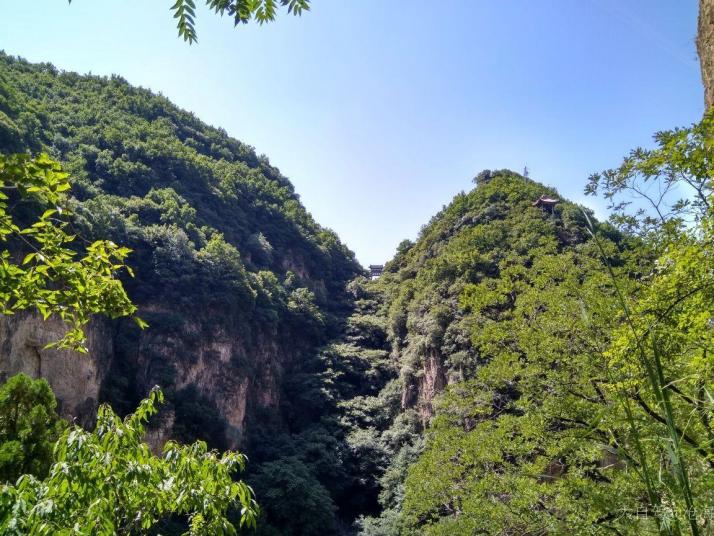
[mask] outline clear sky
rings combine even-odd
[[[695,44],[697,0],[312,0],[312,10],[301,18],[283,16],[270,26],[238,26],[200,10],[197,28],[200,41],[192,47],[179,40],[168,9],[173,0],[72,0],[0,0],[0,49],[33,61],[49,61],[62,69],[99,74],[119,74],[131,82],[162,93],[182,107],[264,153],[292,182],[317,221],[337,231],[363,264],[387,261],[403,238],[415,238],[421,226],[458,192],[472,188],[471,180],[481,169],[530,169],[532,178],[558,188],[563,195],[588,204],[602,214],[603,205],[581,195],[588,174],[615,165],[632,147],[649,144],[654,131],[689,124],[701,117],[703,101]]]

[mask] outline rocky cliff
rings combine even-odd
[[[290,403],[283,398],[285,376],[299,372],[303,362],[336,335],[349,305],[344,286],[362,270],[333,232],[318,225],[305,210],[288,179],[252,148],[205,124],[162,97],[132,86],[119,77],[104,78],[63,72],[48,64],[35,65],[0,53],[0,151],[47,151],[73,174],[75,227],[84,240],[108,238],[134,249],[129,261],[137,276],[124,284],[150,328],[143,331],[128,321],[95,320],[89,327],[90,356],[43,348],[63,330],[57,322],[41,323],[34,315],[0,320],[0,370],[5,375],[22,371],[49,379],[65,416],[90,424],[98,403],[106,400],[121,412],[129,412],[155,383],[165,390],[168,402],[151,438],[157,445],[169,437],[190,441],[200,437],[221,448],[239,446],[259,413],[283,422]]]
[[[4,379],[19,373],[24,373],[32,377],[46,377],[58,399],[60,414],[67,419],[88,426],[92,425],[100,395],[100,388],[108,372],[113,354],[111,331],[107,322],[101,319],[94,319],[86,329],[89,356],[82,356],[72,351],[46,348],[48,344],[56,341],[64,335],[67,329],[63,323],[52,319],[44,322],[38,314],[23,314],[10,317],[0,317],[0,378]]]
[[[705,107],[708,109],[714,106],[714,0],[700,0],[700,6],[698,22],[697,48],[700,60],[702,76],[705,92]]]

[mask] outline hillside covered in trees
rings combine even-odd
[[[351,307],[345,284],[363,271],[332,231],[320,227],[305,210],[289,181],[251,148],[172,105],[167,99],[134,87],[116,76],[110,79],[61,72],[49,64],[35,65],[4,55],[0,57],[0,147],[3,152],[47,152],[72,174],[73,231],[85,241],[108,239],[133,249],[128,262],[136,277],[124,279],[125,288],[149,327],[143,331],[130,319],[109,322],[99,319],[89,327],[90,358],[99,361],[89,378],[79,376],[85,357],[37,347],[38,359],[58,396],[63,415],[90,424],[98,402],[107,402],[121,414],[131,412],[154,385],[161,385],[168,400],[149,435],[157,447],[171,437],[186,442],[201,438],[219,450],[257,443],[261,448],[249,449],[257,489],[268,495],[274,487],[282,489],[283,464],[277,475],[270,463],[277,457],[296,473],[301,494],[314,495],[317,524],[334,523],[332,499],[321,483],[334,485],[334,477],[319,472],[333,469],[322,455],[333,451],[334,441],[318,415],[306,416],[301,398],[314,405],[299,379],[307,374],[320,348],[337,336]],[[39,376],[42,369],[10,358],[43,338],[43,327],[27,317],[6,319],[5,333],[29,332],[26,339],[4,338],[2,369],[7,374],[23,371]],[[87,382],[96,382],[97,397],[74,401],[75,391],[85,392]],[[69,371],[52,369],[56,361],[68,362]],[[287,442],[296,453],[289,456],[283,445]],[[306,463],[311,448],[315,464]]]
[[[0,326],[0,370],[7,377],[20,372],[46,377],[58,398],[60,413],[104,434],[125,434],[127,451],[151,460],[140,436],[157,452],[169,439],[185,443],[201,440],[220,452],[238,448],[248,456],[244,477],[261,508],[255,531],[265,535],[359,534],[369,536],[480,534],[705,534],[711,531],[714,397],[711,354],[713,304],[711,184],[714,119],[708,115],[698,126],[657,134],[655,150],[636,150],[617,168],[592,177],[586,191],[612,201],[612,222],[598,222],[588,210],[564,199],[553,189],[511,171],[484,171],[424,226],[415,242],[404,241],[380,278],[371,281],[335,233],[318,225],[304,208],[288,179],[249,147],[172,105],[168,100],[118,78],[83,76],[0,54],[0,153],[47,153],[71,175],[71,230],[83,242],[106,239],[131,249],[121,280],[141,319],[96,317],[86,327],[88,355],[42,345],[56,328],[33,313],[3,317]],[[15,390],[32,389],[44,410],[21,425],[42,435],[3,430],[4,441],[36,447],[38,463],[13,464],[18,452],[0,451],[5,482],[24,472],[61,479],[49,462],[67,460],[66,447],[50,455],[50,441],[66,427],[54,415],[54,398],[47,387],[15,379],[0,394],[0,414]],[[180,507],[155,512],[159,533],[182,533],[191,507],[172,497]],[[209,465],[218,454],[180,449],[170,442],[167,462],[194,454]],[[18,204],[17,219],[27,223],[39,216],[36,204]],[[27,243],[9,241],[12,258],[27,259]],[[642,185],[666,187],[658,200],[642,195]],[[101,457],[86,456],[79,467],[101,467]],[[225,455],[224,466],[243,466],[246,460]],[[640,193],[636,207],[618,201]],[[165,395],[165,404],[156,415],[152,405]],[[113,443],[100,434],[96,449]],[[239,488],[244,506],[251,493]]]

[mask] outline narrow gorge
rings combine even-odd
[[[260,507],[255,535],[404,536],[594,534],[685,534],[678,525],[683,503],[705,532],[714,526],[700,511],[710,504],[714,441],[711,370],[713,304],[711,185],[714,115],[688,127],[658,133],[649,149],[634,149],[618,167],[591,176],[583,191],[608,203],[609,221],[529,176],[506,169],[481,171],[421,228],[415,240],[404,240],[374,278],[336,233],[313,219],[288,178],[264,155],[157,94],[118,77],[82,75],[0,52],[0,154],[47,154],[71,175],[69,226],[77,252],[96,239],[131,248],[120,282],[137,309],[136,315],[94,316],[85,327],[87,354],[53,346],[70,326],[38,309],[0,316],[0,381],[21,373],[46,380],[57,398],[57,411],[65,421],[91,431],[107,406],[122,417],[131,416],[158,385],[165,400],[141,436],[156,455],[168,444],[205,442],[210,453],[241,451],[248,459],[239,472]],[[700,0],[698,47],[707,108],[712,106],[714,2]],[[7,267],[37,255],[27,240],[3,235],[7,252],[0,275],[11,281]],[[185,512],[155,517],[151,534],[183,534],[190,522]],[[42,213],[41,203],[9,194],[15,219],[27,226]],[[242,527],[244,512],[233,503],[223,509],[235,526]],[[194,31],[177,1],[180,33]],[[644,196],[656,183],[659,200]],[[156,487],[172,487],[173,476]]]

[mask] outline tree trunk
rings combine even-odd
[[[705,92],[705,106],[707,110],[714,106],[714,0],[700,0],[697,43],[697,48],[700,60],[702,76]]]

